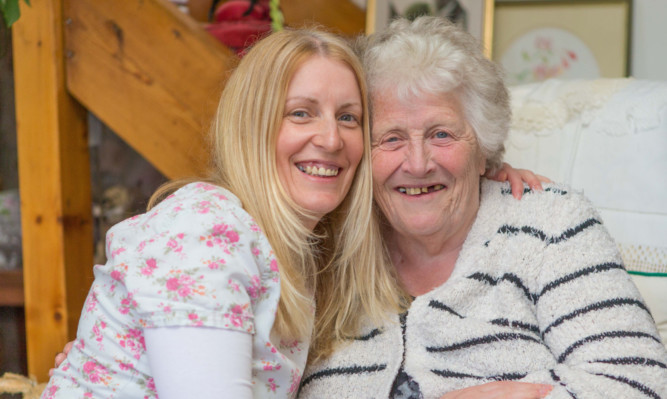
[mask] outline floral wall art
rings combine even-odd
[[[632,6],[631,0],[523,0],[496,0],[494,7],[493,32],[493,58],[505,68],[508,85],[514,85],[541,81],[551,78],[568,79],[615,78],[627,76],[629,70],[630,48],[630,26]]]

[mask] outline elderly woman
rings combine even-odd
[[[400,288],[407,296],[406,311],[380,326],[364,315],[359,315],[355,338],[339,344],[334,331],[327,341],[334,354],[321,350],[303,376],[300,397],[391,398],[493,398],[667,398],[667,356],[649,312],[624,269],[614,243],[593,206],[582,195],[564,186],[548,185],[544,191],[527,190],[521,202],[511,197],[508,184],[486,180],[483,175],[500,167],[510,120],[509,97],[498,68],[484,57],[473,37],[442,19],[424,17],[412,22],[397,20],[385,32],[371,37],[362,49],[372,103],[372,154],[375,197],[388,260],[393,264]]]

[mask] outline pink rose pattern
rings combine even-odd
[[[572,64],[578,62],[578,54],[572,50],[564,48],[557,48],[554,44],[552,38],[543,36],[536,36],[533,48],[524,49],[521,53],[522,60],[525,65],[523,69],[512,73],[513,78],[519,83],[527,83],[547,80],[550,78],[557,78],[568,70],[572,68]]]
[[[158,398],[147,360],[143,330],[150,327],[176,325],[207,326],[233,329],[254,334],[253,385],[256,397],[282,398],[295,396],[307,356],[308,342],[293,341],[272,343],[270,337],[280,286],[278,264],[262,230],[240,206],[238,200],[228,191],[207,183],[192,183],[171,195],[148,213],[130,218],[111,229],[107,236],[107,264],[95,266],[95,280],[85,303],[74,348],[49,383],[42,398],[98,397],[119,398]]]

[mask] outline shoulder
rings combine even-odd
[[[533,224],[538,223],[553,224],[557,225],[592,219],[601,222],[600,217],[595,207],[587,197],[581,192],[572,188],[567,185],[555,183],[543,184],[544,190],[538,191],[525,187],[522,200],[517,200],[513,197],[508,183],[491,181],[485,179],[482,183],[480,206],[480,212],[494,214],[498,218],[505,218],[525,221],[529,221]]]
[[[252,217],[244,210],[239,199],[230,191],[212,184],[203,182],[195,182],[182,187],[169,196],[145,213],[129,218],[113,227],[110,231],[111,235],[122,235],[127,232],[131,235],[169,230],[181,229],[192,232],[199,230],[210,230],[221,224],[232,226],[236,229],[258,231],[259,229]]]
[[[526,190],[521,200],[514,199],[509,192],[509,186],[489,181],[483,183],[481,204],[476,224],[471,232],[474,242],[482,252],[497,260],[500,254],[511,263],[516,265],[516,269],[537,276],[540,272],[545,278],[561,276],[565,273],[573,273],[584,268],[605,264],[614,265],[615,269],[622,270],[622,264],[616,244],[604,225],[603,221],[594,205],[580,192],[562,184],[546,184],[543,191]]]
[[[195,182],[184,186],[170,195],[152,209],[146,215],[150,218],[168,218],[176,216],[191,218],[200,218],[221,217],[226,215],[233,216],[241,219],[245,219],[249,217],[242,207],[241,202],[232,192],[221,187],[209,183],[199,182]]]
[[[107,235],[107,263],[96,270],[96,276],[109,285],[123,285],[132,309],[120,309],[121,314],[130,310],[153,326],[184,325],[199,325],[238,329],[242,331],[254,331],[254,304],[268,299],[271,303],[276,302],[279,294],[279,280],[270,245],[251,217],[242,208],[239,199],[227,190],[207,183],[192,183],[179,189],[148,212],[127,220],[116,226]]]
[[[257,256],[271,253],[270,245],[254,220],[241,206],[240,201],[229,191],[217,186],[205,183],[192,183],[179,189],[148,212],[126,220],[113,227],[107,234],[106,245],[107,258],[114,267],[130,267],[138,265],[165,263],[173,267],[189,268],[194,270],[201,267],[216,269],[218,265],[227,264],[246,267],[248,273],[256,273]]]
[[[481,200],[476,222],[469,236],[471,244],[481,245],[485,248],[495,248],[510,257],[532,260],[536,264],[541,264],[547,254],[570,257],[586,248],[586,253],[615,262],[619,262],[616,244],[604,225],[602,219],[593,204],[580,192],[565,185],[557,184],[546,184],[543,191],[526,190],[521,200],[517,200],[511,196],[509,185],[495,182],[483,181]]]

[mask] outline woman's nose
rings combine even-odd
[[[422,140],[410,140],[404,153],[405,159],[403,163],[403,169],[410,174],[417,176],[423,176],[429,173],[433,169],[433,165],[432,165],[429,146]]]
[[[318,132],[313,139],[313,143],[319,147],[321,147],[329,151],[337,151],[343,148],[344,143],[340,134],[339,127],[336,119],[330,120],[330,118],[326,118],[321,121]]]

